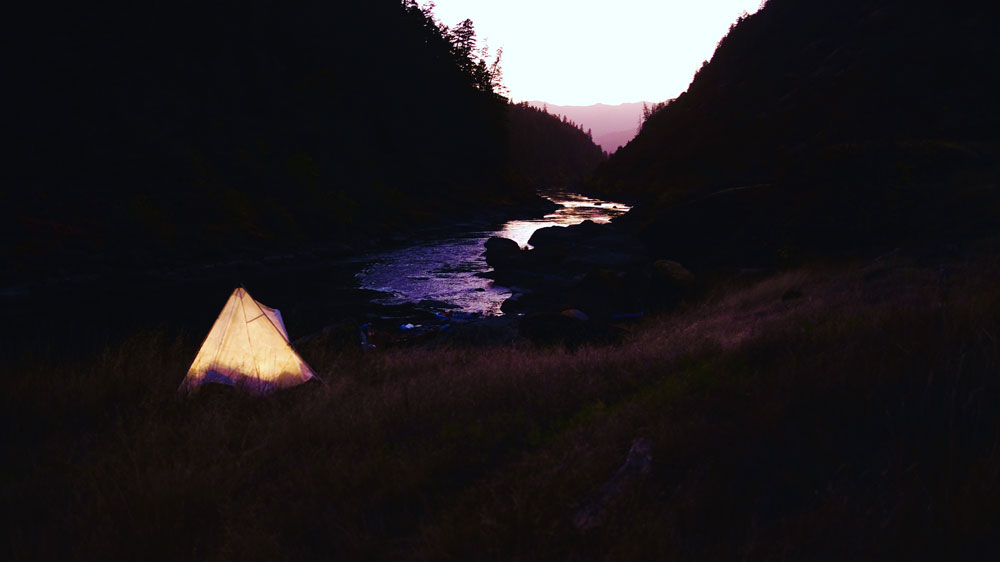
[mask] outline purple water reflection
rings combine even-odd
[[[589,219],[599,223],[604,223],[630,210],[627,205],[594,199],[571,193],[553,192],[542,195],[563,206],[541,219],[509,221],[497,231],[472,232],[460,237],[435,240],[373,256],[371,263],[356,275],[361,287],[385,293],[376,301],[385,304],[399,304],[430,299],[449,303],[466,312],[479,312],[485,314],[501,314],[500,305],[512,294],[506,288],[493,286],[492,281],[476,275],[490,270],[484,259],[484,243],[491,236],[503,236],[514,240],[524,247],[534,230],[550,226],[569,226]]]
[[[623,204],[603,201],[571,193],[560,192],[545,195],[551,200],[564,206],[540,219],[530,220],[517,220],[506,223],[496,235],[514,240],[523,247],[528,246],[528,241],[536,229],[552,226],[570,226],[587,220],[591,220],[597,223],[607,223],[613,218],[626,212],[631,208]]]

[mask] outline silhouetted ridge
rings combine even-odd
[[[509,105],[508,126],[510,138],[510,155],[513,173],[516,182],[533,187],[560,187],[579,183],[607,156],[594,142],[593,138],[578,125],[564,117],[559,117],[521,102]]]
[[[533,192],[509,185],[506,100],[491,90],[500,74],[465,48],[475,41],[470,21],[461,39],[412,1],[379,0],[348,3],[309,1],[288,5],[268,2],[214,3],[173,2],[139,6],[125,3],[19,8],[12,44],[18,46],[10,81],[14,118],[8,133],[16,140],[3,197],[5,234],[12,243],[3,260],[13,271],[31,271],[59,259],[67,269],[96,255],[125,265],[137,260],[223,256],[237,250],[256,252],[300,241],[354,241],[447,217],[526,200]]]
[[[984,209],[995,205],[997,137],[1000,115],[994,8],[981,5],[867,0],[817,4],[784,0],[772,0],[757,13],[741,19],[720,42],[713,59],[696,74],[687,92],[649,118],[640,135],[599,169],[591,186],[596,191],[641,202],[630,219],[641,225],[658,253],[701,260],[774,262],[782,255],[836,251],[932,232],[942,236],[984,226]],[[756,187],[707,199],[709,194],[733,187]]]

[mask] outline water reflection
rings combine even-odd
[[[568,192],[549,193],[545,197],[563,206],[541,219],[511,221],[505,224],[497,235],[514,240],[523,247],[528,246],[528,241],[535,230],[551,226],[570,226],[587,220],[591,220],[597,223],[605,223],[629,210],[627,205],[599,200]]]
[[[478,276],[490,269],[484,258],[484,243],[490,236],[501,236],[515,240],[520,246],[525,246],[535,230],[549,226],[569,226],[589,219],[602,224],[628,211],[629,207],[623,204],[604,201],[566,192],[552,192],[543,196],[563,206],[541,219],[509,221],[496,231],[472,232],[456,237],[436,240],[376,255],[357,276],[361,288],[381,291],[385,296],[376,300],[382,304],[400,304],[425,300],[441,301],[452,305],[465,312],[477,312],[485,314],[501,314],[500,306],[511,294],[506,288],[493,286],[491,280]]]

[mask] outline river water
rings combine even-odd
[[[403,248],[373,255],[370,262],[355,276],[361,288],[378,291],[383,294],[373,302],[389,305],[419,302],[429,300],[447,303],[464,312],[491,315],[501,315],[500,306],[512,293],[506,288],[497,286],[481,275],[490,270],[484,258],[484,244],[492,235],[510,238],[525,248],[534,230],[551,226],[568,226],[591,220],[597,223],[605,223],[629,210],[626,204],[600,200],[566,192],[550,192],[542,195],[562,206],[542,219],[508,221],[499,230],[470,232],[459,235],[419,243]]]
[[[550,193],[547,197],[564,206],[542,219],[509,221],[497,230],[472,231],[450,236],[435,234],[405,248],[348,258],[291,257],[284,261],[256,260],[216,267],[195,265],[152,277],[106,278],[99,283],[30,288],[19,291],[0,292],[0,304],[15,321],[0,333],[12,349],[52,345],[55,340],[63,354],[102,347],[139,331],[163,328],[189,334],[197,342],[207,333],[230,293],[241,284],[259,301],[281,309],[290,335],[295,339],[343,321],[361,322],[381,316],[388,318],[409,314],[385,308],[428,300],[442,301],[468,313],[500,314],[500,305],[511,293],[479,275],[490,270],[484,259],[484,243],[491,235],[505,236],[524,246],[535,230],[546,226],[575,224],[587,219],[603,223],[628,210],[628,206],[564,193]],[[421,308],[429,311],[442,310],[445,306],[425,303]]]

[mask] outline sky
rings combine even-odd
[[[440,22],[452,27],[466,18],[473,20],[480,46],[486,41],[491,51],[503,47],[501,65],[505,84],[513,101],[543,101],[557,105],[615,104],[642,101],[658,102],[673,98],[686,90],[694,74],[705,60],[710,59],[718,42],[743,12],[754,13],[760,8],[760,0],[435,0],[434,14]]]

